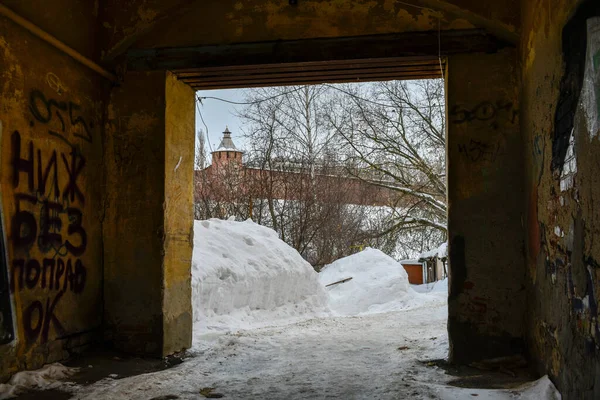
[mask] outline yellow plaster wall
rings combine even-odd
[[[193,211],[193,171],[195,127],[194,91],[167,72],[147,73],[128,73],[122,86],[112,90],[108,116],[106,157],[107,173],[106,207],[107,221],[104,226],[105,242],[105,293],[107,336],[120,350],[162,356],[191,346],[192,319],[191,308],[191,270]]]
[[[106,146],[106,222],[104,226],[104,279],[105,315],[107,339],[112,340],[116,347],[127,351],[157,355],[161,354],[162,330],[162,314],[161,310],[163,224],[165,145],[165,72],[127,74],[122,85],[112,90],[108,112]]]
[[[102,0],[26,0],[2,0],[2,4],[20,16],[24,18],[88,58],[97,59],[100,54],[98,35],[100,30],[101,4]]]
[[[193,246],[193,175],[195,151],[195,93],[190,87],[178,81],[174,75],[168,73],[166,79],[165,152],[165,164],[164,241],[163,304],[164,331],[163,354],[170,354],[191,346],[192,321],[191,290],[191,262]]]
[[[0,16],[0,119],[3,129],[0,145],[0,184],[2,196],[3,228],[6,238],[16,338],[12,343],[0,346],[0,379],[17,370],[36,368],[44,363],[64,358],[69,350],[88,342],[102,323],[102,235],[101,224],[103,217],[102,196],[104,175],[102,171],[103,137],[103,117],[108,85],[103,79],[9,21]]]

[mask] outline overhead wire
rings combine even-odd
[[[201,101],[198,97],[198,102],[196,102],[196,107],[198,111],[200,118],[206,130],[206,136],[210,151],[213,152],[212,146],[210,140],[209,133],[209,129],[203,117],[202,112],[199,106],[199,103],[201,103]]]
[[[266,98],[253,101],[249,102],[238,102],[225,99],[219,97],[209,96],[203,96],[201,97],[197,95],[198,100],[212,99],[236,105],[252,105],[257,104],[279,97],[289,94],[293,93],[302,89],[305,85],[294,88],[289,91],[279,93],[275,95],[270,96]]]

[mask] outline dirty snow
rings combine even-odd
[[[560,400],[560,395],[547,377],[518,388],[498,390],[459,388],[447,384],[454,378],[427,360],[444,359],[448,354],[447,321],[447,280],[429,285],[410,286],[402,266],[381,252],[370,249],[330,264],[319,276],[270,230],[248,222],[210,220],[196,223],[193,269],[194,300],[196,327],[203,333],[197,336],[192,356],[179,365],[166,370],[119,379],[106,378],[90,385],[78,386],[67,384],[61,387],[76,399],[112,400],[185,399],[203,398],[202,393],[220,394],[227,399],[411,399]],[[351,281],[324,289],[323,285],[352,276]],[[327,304],[334,310],[327,314]]]
[[[458,400],[475,398],[489,400],[560,400],[559,396],[550,381],[545,378],[521,388],[506,390],[472,389],[453,387],[447,384],[452,378],[439,368],[421,361],[442,358],[447,355],[448,343],[446,332],[447,307],[443,304],[430,305],[407,310],[348,317],[315,318],[292,324],[240,331],[221,335],[206,349],[176,367],[163,371],[116,380],[108,378],[89,386],[76,388],[73,392],[76,399],[119,400],[123,399],[144,400],[159,398],[198,399],[200,390],[209,388],[229,399],[362,399],[423,399]]]
[[[68,368],[59,363],[54,363],[46,365],[40,369],[33,371],[23,371],[13,375],[7,383],[3,384],[0,383],[0,399],[6,399],[13,398],[20,394],[29,390],[41,390],[57,388],[63,389],[70,384],[60,380],[73,376],[79,370],[76,368]]]
[[[299,253],[280,239],[275,231],[250,221],[241,222],[212,219],[204,221],[195,221],[194,232],[194,246],[192,272],[192,293],[196,338],[197,343],[203,335],[221,331],[253,328],[286,321],[292,322],[301,318],[312,317],[326,313],[327,296],[312,266],[301,257]]]

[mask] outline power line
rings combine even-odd
[[[333,85],[329,84],[323,84],[321,85],[326,86],[350,96],[359,100],[367,102],[384,107],[396,109],[413,109],[408,106],[402,106],[383,103],[379,102],[359,96],[355,94]],[[417,106],[422,107],[428,108],[433,106]],[[438,107],[444,107],[440,104],[437,104]]]
[[[236,105],[252,105],[257,104],[279,97],[296,92],[303,89],[305,85],[304,85],[289,91],[283,92],[261,99],[249,102],[238,102],[225,99],[219,97],[209,96],[197,96],[197,98],[200,102],[205,99],[212,99]]]
[[[211,152],[213,152],[212,146],[210,140],[209,133],[209,129],[203,117],[201,110],[199,106],[199,103],[201,103],[201,101],[198,97],[198,100],[200,101],[196,102],[196,107],[200,116],[202,122],[206,130],[206,136],[209,146]]]
[[[235,105],[252,105],[257,104],[288,94],[293,93],[302,89],[305,85],[293,90],[281,93],[261,99],[250,102],[237,102],[218,97],[208,96],[201,97],[197,95],[197,99],[201,102],[205,99],[212,99]],[[409,107],[382,103],[369,99],[362,97],[341,88],[337,86],[330,84],[322,83],[324,84],[317,84],[312,86],[321,86],[328,87],[360,100],[384,107],[388,108],[399,109],[412,109]],[[438,107],[442,107],[442,105],[437,105]]]

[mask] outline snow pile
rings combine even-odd
[[[448,293],[448,277],[442,280],[424,284],[416,285],[410,285],[414,290],[419,293]]]
[[[6,399],[13,398],[22,393],[32,390],[43,390],[58,387],[64,388],[65,383],[58,381],[67,378],[75,374],[80,369],[66,367],[59,363],[55,363],[46,365],[40,369],[33,371],[24,371],[14,374],[7,384],[0,384],[0,399]]]
[[[536,381],[528,383],[513,389],[482,389],[460,388],[443,385],[436,385],[438,398],[442,400],[461,400],[469,398],[475,398],[483,400],[512,400],[516,399],[527,400],[561,400],[562,396],[547,376],[544,376]]]
[[[195,221],[192,275],[192,299],[196,333],[253,328],[268,325],[276,321],[297,319],[302,317],[319,315],[326,311],[327,296],[318,279],[318,275],[309,263],[304,260],[297,251],[278,238],[277,232],[249,221],[241,222],[213,219],[204,221]]]
[[[327,287],[329,295],[329,308],[340,315],[353,315],[393,311],[416,307],[432,300],[417,293],[409,286],[407,273],[401,264],[379,250],[368,248],[362,252],[340,259],[325,267],[318,276],[322,284],[327,285],[348,278],[353,278],[346,282]]]

